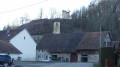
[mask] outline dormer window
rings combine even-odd
[[[9,37],[11,34],[8,34]]]

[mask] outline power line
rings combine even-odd
[[[33,4],[26,6],[14,9],[2,12],[0,12],[0,14],[6,13],[18,10],[30,7],[44,2],[49,1],[47,0]]]

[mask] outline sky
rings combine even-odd
[[[50,14],[50,9],[54,9],[59,13],[61,13],[63,9],[64,10],[70,10],[70,12],[71,14],[74,10],[79,9],[83,6],[87,7],[90,3],[92,0],[0,0],[0,30],[2,30],[4,26],[9,25],[7,24],[11,25],[14,21],[17,21],[19,24],[19,20],[21,16],[22,17],[26,15],[30,18],[29,19],[33,20],[38,19],[38,17],[40,13],[40,10],[42,7],[43,11],[43,18],[48,18],[48,17]],[[18,20],[18,21],[16,20],[17,18]]]

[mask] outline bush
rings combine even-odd
[[[94,63],[94,67],[100,67],[100,63]]]
[[[100,65],[103,67],[105,67],[105,61],[106,59],[110,59],[114,60],[113,62],[115,62],[115,59],[114,48],[112,47],[101,47],[99,50],[99,55]],[[114,64],[116,63],[112,63]],[[116,65],[114,65],[114,66],[115,66]]]

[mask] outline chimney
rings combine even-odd
[[[60,34],[60,22],[54,22],[54,25],[53,34]]]
[[[64,9],[62,12],[62,18],[65,19],[70,19],[70,11],[66,11]]]

